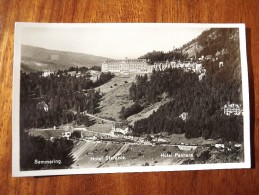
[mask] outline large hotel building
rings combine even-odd
[[[189,61],[185,62],[175,61],[157,62],[153,63],[155,64],[151,64],[145,59],[127,59],[127,58],[123,60],[106,60],[102,65],[102,72],[123,73],[131,73],[129,72],[136,73],[150,73],[154,70],[164,70],[167,68],[178,68],[182,69],[186,71],[191,71],[195,72],[199,74],[205,73],[206,70],[203,68],[201,63],[193,62]]]
[[[115,73],[126,72],[143,73],[147,73],[152,72],[153,66],[149,64],[148,63],[146,59],[127,59],[127,58],[124,60],[106,60],[102,65],[102,72],[111,72]]]

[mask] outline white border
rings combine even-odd
[[[19,22],[15,24],[14,56],[13,75],[13,94],[12,117],[12,174],[14,177],[31,176],[61,175],[80,174],[112,173],[144,172],[174,171],[197,170],[222,169],[230,169],[251,168],[250,140],[250,121],[248,76],[246,50],[245,25],[243,24],[203,24],[193,23],[187,24],[179,23],[175,24],[169,23],[87,23],[72,23],[29,23]],[[123,167],[95,168],[66,169],[50,170],[24,171],[20,171],[20,134],[19,130],[20,96],[20,71],[21,49],[21,36],[22,28],[31,27],[65,28],[85,28],[98,27],[102,28],[107,26],[110,27],[144,26],[151,27],[149,26],[162,27],[195,28],[239,28],[240,50],[241,59],[242,79],[243,106],[244,120],[243,126],[244,130],[244,162],[240,163],[229,163],[207,164],[183,165],[152,166],[152,167],[137,166]]]

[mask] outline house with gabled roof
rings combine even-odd
[[[224,114],[230,116],[232,114],[236,115],[240,115],[242,114],[242,110],[241,105],[235,104],[230,104],[229,102],[225,105],[224,106]]]

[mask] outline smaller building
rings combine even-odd
[[[224,64],[221,60],[219,63],[219,68],[223,67],[224,65]]]
[[[75,127],[74,126],[73,131],[85,131],[88,130],[84,127]]]
[[[218,148],[225,148],[225,145],[223,144],[215,144],[215,147]]]
[[[219,57],[221,54],[220,50],[219,52],[218,50],[215,54],[216,57]]]
[[[232,104],[226,103],[228,104],[224,105],[224,114],[230,116],[232,114],[236,115],[240,115],[242,114],[242,110],[240,105],[236,104]]]
[[[36,107],[37,107],[38,110],[42,110],[46,112],[50,111],[49,110],[49,108],[45,101],[42,101],[38,103]]]
[[[240,144],[237,143],[233,145],[235,146],[233,147],[240,148],[242,147],[242,144]]]
[[[64,132],[63,134],[62,132],[62,137],[65,138],[69,139],[71,135],[71,132]]]
[[[179,118],[181,118],[185,123],[188,117],[188,113],[187,112],[183,112],[180,116],[179,114]]]
[[[212,60],[212,55],[206,55],[205,58],[205,60]]]
[[[72,77],[76,76],[77,72],[75,71],[70,71],[66,73],[70,76],[74,76]]]
[[[54,72],[49,70],[43,70],[42,76],[45,77],[47,77],[51,75],[52,74],[54,74]]]
[[[95,134],[92,138],[93,142],[94,141],[98,140],[98,136],[96,135]]]
[[[116,124],[112,125],[111,135],[112,134],[114,136],[120,134],[126,135],[126,134],[130,133],[129,127],[121,124]]]
[[[200,81],[201,81],[205,75],[205,73],[202,73],[198,76],[199,80]]]

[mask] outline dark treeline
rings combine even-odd
[[[68,69],[63,70],[62,72],[64,73],[72,71],[76,71],[79,72],[80,70],[81,73],[85,73],[89,70],[101,71],[101,67],[99,66],[93,66],[89,68],[87,67],[71,67]]]
[[[243,138],[243,116],[228,116],[224,115],[222,107],[228,102],[238,104],[242,104],[242,96],[240,62],[239,50],[232,38],[237,32],[233,30],[231,34],[227,33],[222,34],[221,31],[215,33],[222,39],[216,39],[217,41],[224,40],[228,44],[222,44],[227,52],[223,55],[229,57],[225,59],[223,67],[219,68],[219,62],[210,60],[204,61],[203,64],[206,70],[206,75],[200,82],[196,73],[186,72],[182,70],[169,68],[164,71],[154,71],[149,78],[146,76],[136,76],[136,83],[133,83],[130,89],[130,97],[136,102],[143,104],[147,103],[151,104],[166,96],[172,100],[161,107],[149,117],[135,122],[133,132],[138,135],[148,133],[157,133],[161,132],[176,133],[184,133],[187,138],[197,137],[212,138],[214,139],[219,138],[226,140],[241,142]],[[189,113],[186,122],[178,117],[184,112]],[[222,48],[218,48],[220,51]]]
[[[142,106],[137,102],[135,102],[132,106],[128,108],[122,107],[122,108],[120,112],[120,117],[123,121],[124,120],[128,117],[132,115],[136,114],[142,111],[144,107]]]
[[[151,64],[158,61],[163,61],[170,60],[168,61],[177,60],[185,60],[187,57],[187,55],[182,53],[180,50],[176,50],[167,52],[160,51],[156,51],[150,52],[138,58],[143,59],[148,59]]]
[[[30,170],[63,169],[67,169],[73,164],[74,160],[72,156],[71,157],[71,153],[73,146],[73,141],[63,138],[59,139],[55,139],[52,141],[46,140],[41,137],[34,137],[22,135],[21,140],[20,166],[21,170]],[[50,163],[46,162],[46,164],[42,163],[42,164],[38,161],[50,161]]]
[[[96,81],[92,81],[87,75],[78,77],[69,75],[67,70],[63,71],[60,71],[47,77],[42,77],[40,72],[36,73],[21,73],[21,121],[24,125],[25,128],[38,127],[49,127],[66,123],[76,120],[79,123],[90,124],[89,120],[85,117],[80,117],[79,114],[75,115],[74,113],[79,113],[86,110],[90,113],[95,113],[101,96],[100,92],[93,89],[93,88],[101,85],[110,80],[114,76],[110,73],[101,73]],[[44,110],[44,102],[48,107],[48,111]],[[79,71],[83,69],[79,67]]]

